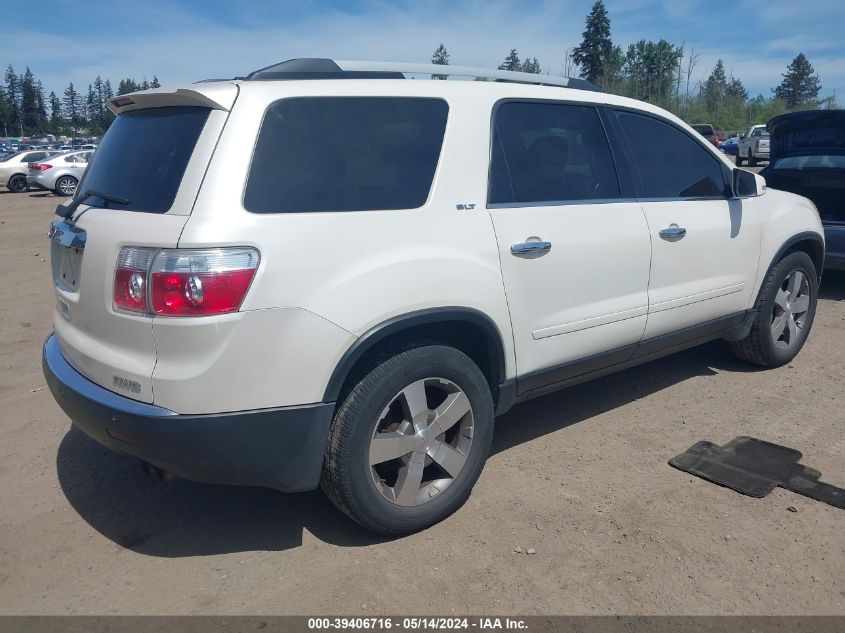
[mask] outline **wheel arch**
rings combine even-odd
[[[804,252],[812,259],[817,275],[817,280],[821,280],[822,273],[824,265],[825,251],[824,239],[820,234],[810,231],[805,231],[792,236],[783,243],[776,253],[769,265],[767,272],[779,261],[789,254],[797,251]]]
[[[381,353],[421,341],[446,344],[456,348],[468,355],[481,369],[487,378],[495,399],[496,389],[506,378],[505,346],[499,329],[490,317],[476,309],[463,307],[442,307],[425,309],[392,317],[373,327],[355,341],[338,362],[330,378],[324,393],[323,402],[334,402],[340,399],[352,380],[364,373]]]
[[[776,264],[787,255],[797,251],[806,253],[812,259],[817,276],[816,280],[820,282],[824,264],[824,256],[825,250],[824,239],[820,233],[813,231],[804,231],[792,235],[783,241],[770,259],[765,269],[761,265],[756,283],[753,306],[757,306],[762,290],[763,282]]]

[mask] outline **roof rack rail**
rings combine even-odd
[[[317,58],[301,58],[284,61],[253,72],[246,76],[245,80],[304,79],[346,79],[359,78],[382,79],[404,79],[406,74],[423,74],[445,76],[469,77],[499,81],[571,88],[601,92],[599,88],[587,80],[530,73],[462,66],[393,62],[346,61]]]

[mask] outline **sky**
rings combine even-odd
[[[48,91],[61,92],[70,80],[83,92],[96,76],[110,78],[115,89],[121,77],[157,76],[163,85],[189,83],[202,79],[234,77],[292,57],[323,57],[350,60],[429,62],[433,50],[442,42],[450,52],[452,64],[496,67],[513,47],[523,56],[538,57],[545,73],[563,75],[565,52],[578,44],[593,0],[401,0],[397,1],[237,0],[44,0],[13,27],[6,25],[0,65],[12,64],[19,73],[28,65]],[[640,39],[666,39],[700,55],[692,79],[704,80],[719,58],[728,71],[741,79],[751,95],[770,96],[790,61],[803,51],[820,75],[824,97],[836,92],[840,104],[845,103],[845,47],[841,34],[845,19],[845,0],[605,0],[611,21],[612,39],[624,48]]]

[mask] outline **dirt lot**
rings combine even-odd
[[[40,367],[41,343],[49,331],[53,304],[45,233],[57,200],[50,195],[0,193],[0,286],[3,298],[0,327],[0,614],[383,613],[618,613],[845,614],[845,513],[778,488],[765,499],[752,499],[673,470],[666,461],[702,438],[722,443],[745,434],[794,447],[833,484],[845,486],[845,392],[845,275],[826,275],[813,334],[792,366],[762,372],[734,360],[724,343],[715,343],[519,406],[499,420],[493,454],[468,504],[453,517],[426,532],[398,540],[381,540],[361,531],[332,508],[319,492],[290,496],[267,490],[212,486],[181,481],[166,484],[144,475],[136,461],[110,453],[73,428],[46,391]]]

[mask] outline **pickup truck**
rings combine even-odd
[[[754,125],[741,137],[737,151],[736,158],[736,165],[741,166],[744,160],[748,160],[748,165],[752,167],[756,166],[758,160],[769,161],[769,153],[770,145],[769,134],[765,125]]]

